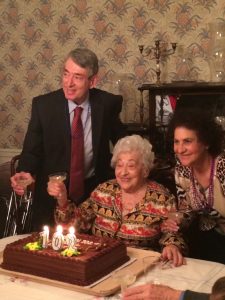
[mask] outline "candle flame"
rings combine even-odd
[[[56,229],[56,230],[58,233],[62,233],[63,231],[63,229],[61,225],[58,225]]]
[[[73,228],[72,225],[69,229],[69,233],[72,234],[76,233],[75,232],[74,226]]]
[[[43,228],[44,232],[49,232],[49,230],[48,226],[45,225]]]

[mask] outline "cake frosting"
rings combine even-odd
[[[37,232],[30,236],[7,245],[4,250],[3,257],[2,268],[13,271],[20,272],[43,277],[69,283],[83,286],[88,285],[98,280],[129,260],[127,253],[125,244],[118,240],[114,239],[87,235],[85,234],[77,235],[77,241],[76,245],[79,255],[69,257],[62,255],[62,251],[54,251],[50,245],[45,249],[43,249],[32,251],[27,249],[26,245],[40,240],[40,236]]]

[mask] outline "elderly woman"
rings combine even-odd
[[[124,240],[127,245],[131,246],[158,250],[162,249],[162,257],[166,259],[173,260],[175,266],[183,264],[184,260],[182,255],[185,245],[179,233],[161,233],[160,226],[168,211],[175,209],[175,198],[166,188],[155,182],[148,180],[149,171],[153,165],[154,156],[151,144],[145,139],[137,135],[125,137],[118,141],[114,148],[111,164],[115,169],[115,173],[116,179],[108,181],[99,185],[92,193],[89,199],[84,202],[77,208],[67,197],[67,192],[64,183],[48,183],[48,190],[49,194],[57,198],[58,204],[55,214],[56,223],[74,224],[79,232],[90,232],[95,235],[102,236],[108,236],[118,238]]]
[[[202,111],[183,110],[185,111],[176,112],[171,122],[170,126],[174,136],[174,151],[177,159],[177,163],[175,169],[175,178],[177,190],[178,202],[178,209],[186,211],[187,223],[186,221],[187,230],[185,234],[189,240],[190,254],[191,257],[215,261],[225,263],[225,156],[222,151],[223,147],[224,134],[221,127],[216,123],[212,117]],[[165,221],[163,226],[166,230],[175,231],[179,228],[174,220]],[[185,227],[185,222],[182,226]]]

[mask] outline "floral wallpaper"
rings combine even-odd
[[[165,50],[171,48],[171,42],[177,42],[177,48],[175,54],[162,58],[160,64],[162,81],[180,80],[201,80],[208,81],[212,80],[210,63],[212,56],[213,37],[210,23],[217,21],[225,25],[225,2],[220,0],[62,0],[0,0],[0,48],[1,52],[0,61],[0,148],[21,148],[29,120],[32,98],[60,87],[60,71],[64,57],[73,48],[85,46],[95,51],[99,58],[100,66],[98,87],[116,93],[121,93],[124,97],[123,111],[121,116],[124,122],[139,122],[139,110],[140,94],[137,87],[143,83],[152,83],[156,81],[156,62],[153,55],[143,56],[147,47],[153,47],[156,40],[160,40]],[[145,122],[148,122],[148,102],[145,96]],[[139,45],[145,45],[143,55],[139,52]]]

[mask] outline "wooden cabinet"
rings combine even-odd
[[[156,95],[161,95],[161,97],[167,95],[172,95],[177,97],[178,101],[182,95],[190,95],[190,104],[191,106],[192,97],[196,98],[197,95],[209,95],[218,95],[225,94],[225,82],[187,82],[183,82],[163,83],[159,85],[155,84],[145,84],[141,85],[138,89],[143,95],[143,91],[148,91],[149,95],[149,137],[151,142],[154,142],[154,136],[153,136],[156,123],[155,124]]]

